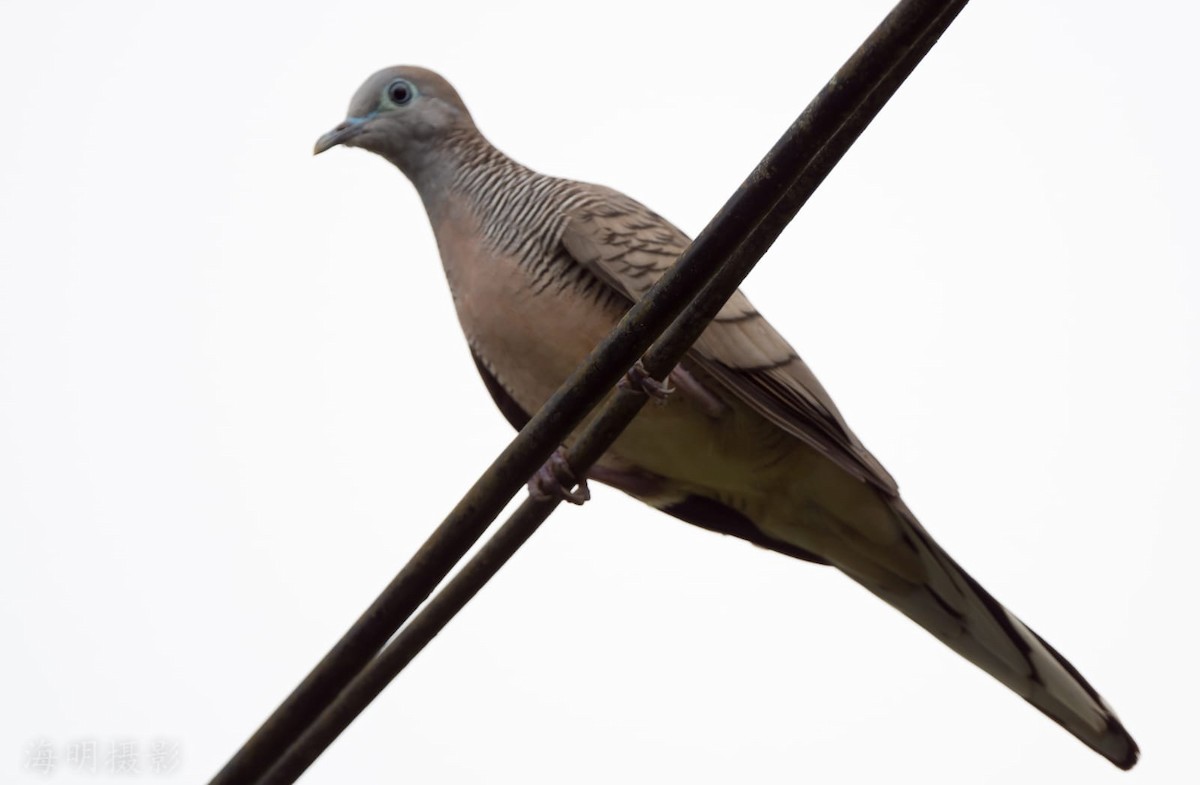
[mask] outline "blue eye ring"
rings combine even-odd
[[[396,79],[389,84],[386,90],[386,94],[389,100],[396,106],[403,106],[411,102],[416,95],[416,91],[413,85],[408,81],[404,79]]]

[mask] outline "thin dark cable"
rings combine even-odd
[[[827,85],[692,246],[700,245],[741,195],[767,181],[777,181],[790,172],[791,189],[783,190],[746,239],[685,311],[654,344],[643,359],[644,368],[657,379],[665,377],[749,271],[966,4],[966,0],[947,2],[911,0],[899,4]],[[359,714],[501,568],[557,506],[558,500],[526,500],[501,528],[343,692],[297,740],[261,780],[258,785],[283,785],[294,782]],[[645,394],[622,387],[567,453],[568,462],[579,474],[599,458],[645,403]]]
[[[514,496],[591,409],[595,408],[650,344],[681,312],[721,263],[742,243],[772,203],[778,200],[773,181],[764,181],[760,187],[737,194],[710,224],[704,244],[697,240],[672,268],[626,314],[614,330],[572,374],[487,469],[381,594],[211,781],[209,785],[245,785],[256,781],[369,661],[449,573]]]

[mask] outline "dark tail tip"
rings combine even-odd
[[[1140,751],[1137,744],[1119,721],[1114,717],[1110,716],[1108,720],[1108,736],[1118,742],[1115,746],[1115,750],[1101,750],[1101,753],[1122,770],[1129,770],[1139,761]]]

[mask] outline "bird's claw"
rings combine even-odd
[[[671,386],[668,381],[659,381],[653,378],[645,368],[639,359],[619,382],[619,386],[640,391],[662,403],[677,389]]]
[[[580,506],[591,498],[586,478],[578,479],[566,459],[564,447],[559,447],[539,470],[529,480],[528,487],[530,495],[536,500],[559,499]]]

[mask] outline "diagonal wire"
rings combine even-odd
[[[956,17],[968,0],[907,0],[896,7],[819,94],[693,245],[698,247],[746,193],[769,183],[787,182],[749,234],[684,312],[650,348],[642,364],[653,378],[663,379],[837,162]],[[283,785],[294,782],[406,665],[417,655],[524,543],[557,506],[559,500],[527,500],[445,587],[347,687],[259,781],[259,785]],[[567,460],[579,476],[598,459],[645,404],[646,394],[623,386],[567,453]]]
[[[672,322],[718,267],[746,238],[759,218],[779,196],[768,191],[773,182],[764,181],[759,188],[739,193],[739,202],[732,200],[670,270],[625,315],[614,330],[572,374],[488,468],[386,588],[296,688],[210,781],[210,785],[244,785],[255,782],[371,659],[464,556],[513,497],[593,408],[600,402],[651,343]]]

